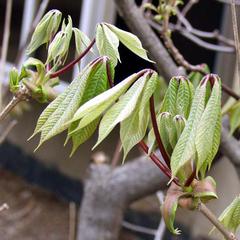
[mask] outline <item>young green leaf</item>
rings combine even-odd
[[[105,55],[109,57],[111,64],[113,70],[116,66],[119,59],[120,62],[120,58],[118,50],[119,42],[119,40],[115,34],[111,31],[103,24],[99,24],[97,27],[96,38],[96,44],[100,55]]]
[[[160,83],[157,73],[153,73],[149,80],[148,78],[146,85],[145,83],[143,92],[141,97],[141,101],[139,101],[138,107],[134,111],[128,118],[121,122],[120,127],[120,138],[123,146],[124,152],[124,159],[125,159],[128,153],[132,148],[134,146],[144,138],[148,126],[149,118],[149,100],[150,98],[154,93],[158,87]]]
[[[98,70],[92,77],[91,81],[88,82],[85,89],[80,105],[82,105],[86,102],[105,91],[108,88],[107,71],[106,67],[107,61],[104,61],[102,65],[100,66]],[[100,120],[99,116],[98,118],[82,128],[78,128],[80,120],[78,120],[72,123],[68,129],[68,136],[67,140],[71,138],[73,143],[73,147],[71,155],[75,152],[79,145],[80,145],[84,142],[93,134],[97,127]]]
[[[77,120],[81,120],[78,127],[79,129],[87,125],[94,120],[110,107],[130,86],[138,77],[138,74],[133,74],[127,78],[117,85],[101,94],[90,100],[80,107],[74,115],[72,122],[76,121]]]
[[[100,58],[99,60],[94,62],[94,64],[90,63],[81,73],[78,77],[77,76],[62,94],[61,94],[51,103],[48,106],[43,112],[39,118],[36,128],[33,135],[37,134],[37,133],[41,132],[41,136],[39,146],[44,142],[54,136],[68,128],[71,122],[69,122],[72,118],[74,114],[79,107],[82,101],[86,87],[88,84],[88,82],[92,80],[92,76],[96,73],[101,66],[102,62],[106,59]]]
[[[105,114],[102,119],[100,123],[99,130],[99,135],[98,140],[94,147],[95,148],[100,143],[104,140],[117,124],[121,122],[130,116],[132,112],[136,109],[138,102],[140,99],[143,90],[148,78],[148,74],[144,74],[143,76],[138,79],[124,95],[120,98],[118,102],[111,107]]]
[[[195,143],[196,146],[197,156],[196,172],[198,173],[201,168],[202,177],[206,176],[205,175],[206,168],[210,166],[213,159],[217,152],[219,145],[220,141],[221,129],[221,84],[220,80],[217,76],[213,76],[214,80],[215,79],[211,94],[204,111],[201,117],[201,119],[197,128]]]
[[[69,133],[68,138],[71,138],[72,140],[73,145],[72,150],[70,156],[71,157],[75,152],[79,146],[90,138],[93,134],[97,128],[100,121],[100,117],[99,117],[93,121],[86,126],[76,131],[75,130],[78,126],[78,122],[72,123],[70,127],[69,128]]]
[[[117,35],[118,38],[121,42],[124,45],[130,50],[137,55],[142,58],[148,61],[153,62],[148,58],[146,50],[143,48],[141,43],[137,36],[129,32],[125,31],[122,30],[110,24],[106,23],[104,23],[113,33]]]
[[[176,115],[177,114],[176,107],[177,94],[179,85],[179,82],[177,78],[175,77],[173,77],[170,81],[165,95],[163,101],[160,111],[161,112],[168,112],[172,114],[172,115]]]
[[[53,40],[50,44],[48,50],[48,57],[46,63],[48,63],[52,61],[54,61],[54,64],[63,64],[67,56],[69,49],[70,42],[72,35],[72,20],[70,16],[68,18],[68,23],[65,27],[65,21],[63,21],[63,26],[61,31],[57,33]]]
[[[223,211],[224,212],[220,215],[219,220],[228,230],[234,232],[235,234],[240,225],[240,195],[233,200],[233,202]],[[212,233],[212,232],[215,228],[214,227],[210,233]]]
[[[29,45],[28,46],[26,51],[28,55],[30,54],[43,44],[44,44],[50,41],[51,37],[56,33],[59,27],[61,20],[62,15],[60,11],[56,10],[52,10],[47,13],[46,13],[37,26],[33,34]]]
[[[72,29],[74,33],[75,41],[76,51],[79,56],[88,46],[89,46],[91,41],[90,40],[87,35],[77,28],[72,28]],[[90,50],[93,52],[93,49]]]
[[[185,127],[173,151],[171,158],[171,164],[172,176],[176,176],[178,172],[184,165],[190,161],[194,160],[196,154],[195,143],[195,139],[198,126],[201,117],[204,110],[205,104],[206,86],[207,84],[205,80],[202,80],[202,81],[196,90],[195,94],[191,108],[189,117]]]
[[[18,70],[14,67],[10,70],[9,75],[9,83],[10,91],[13,93],[17,92],[19,88],[20,84],[19,86]]]
[[[184,130],[186,123],[186,119],[182,116],[180,115],[176,115],[173,119],[173,123],[175,127],[177,136],[177,139],[179,139],[181,134],[182,134],[183,128]]]
[[[188,79],[181,77],[179,77],[179,84],[176,101],[176,110],[177,114],[184,116],[187,119],[189,115],[190,110],[193,96],[193,87],[191,83]]]

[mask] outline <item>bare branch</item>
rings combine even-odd
[[[9,0],[5,3],[7,3],[6,8],[6,12],[4,26],[4,30],[2,46],[1,52],[0,69],[0,109],[2,109],[2,83],[3,79],[5,76],[5,68],[7,57],[8,47],[9,43],[10,29],[11,22],[12,4],[12,0]]]
[[[38,9],[38,11],[35,17],[30,30],[26,39],[22,46],[20,46],[20,48],[18,52],[17,56],[15,60],[15,63],[17,66],[23,57],[25,53],[26,47],[27,49],[27,44],[28,44],[34,31],[34,30],[41,19],[43,15],[45,12],[50,0],[42,0],[42,1]]]

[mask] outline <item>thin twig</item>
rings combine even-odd
[[[122,144],[120,139],[119,139],[116,145],[113,156],[112,160],[111,165],[113,168],[116,167],[120,159],[121,153]]]
[[[15,61],[15,64],[18,65],[19,65],[19,62],[23,57],[25,53],[25,51],[33,33],[37,25],[41,19],[46,10],[50,0],[42,0],[42,1],[38,9],[38,13],[37,11],[36,16],[34,19],[30,30],[27,35],[27,37],[22,45],[18,51]]]
[[[76,228],[77,210],[76,203],[72,202],[70,202],[69,205],[69,233],[68,240],[75,240],[76,238]]]
[[[59,76],[64,73],[70,69],[84,57],[90,50],[94,44],[95,42],[95,38],[94,38],[87,48],[74,60],[65,66],[61,69],[55,72],[50,74],[50,78],[54,78]]]
[[[149,154],[148,155],[149,149],[145,142],[143,140],[141,141],[140,141],[138,145],[139,145],[139,146],[151,159],[159,168],[169,179],[171,179],[171,175],[172,176],[170,171],[160,160],[153,152]],[[178,180],[177,178],[174,178],[173,181],[175,184],[179,185]]]
[[[232,233],[227,230],[217,218],[206,205],[201,202],[198,205],[198,209],[205,217],[209,219],[209,220],[222,234],[227,240],[237,240],[236,236]]]
[[[232,22],[233,28],[234,39],[236,48],[236,56],[237,72],[237,78],[239,82],[240,80],[240,44],[239,40],[238,29],[237,16],[235,2],[236,1],[232,0],[231,3]]]
[[[2,88],[2,83],[3,79],[5,76],[5,68],[7,57],[8,47],[9,43],[10,31],[11,20],[12,6],[12,0],[8,0],[7,3],[6,8],[6,12],[4,26],[4,30],[2,46],[1,52],[0,69],[0,109],[2,109]]]
[[[231,4],[232,2],[232,0],[214,0],[216,1],[224,3]],[[235,5],[240,5],[240,0],[234,0]]]
[[[14,127],[17,123],[17,120],[12,120],[7,126],[4,130],[2,134],[0,136],[0,143],[1,145],[6,138],[10,132]]]
[[[150,111],[152,124],[154,132],[155,137],[158,145],[158,147],[162,155],[165,162],[170,169],[170,159],[167,152],[166,151],[161,138],[158,128],[156,117],[155,111],[154,100],[153,96],[151,96],[150,101]]]

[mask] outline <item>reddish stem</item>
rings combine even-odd
[[[95,42],[95,38],[94,38],[87,48],[74,60],[65,66],[61,69],[55,72],[50,74],[50,78],[54,78],[59,76],[60,75],[64,73],[70,69],[85,56],[90,50],[94,44]]]
[[[187,187],[189,187],[193,181],[196,176],[196,168],[195,168],[192,173],[186,181],[184,186]]]
[[[158,146],[159,149],[162,155],[165,162],[170,169],[170,159],[168,155],[168,154],[165,149],[162,141],[161,138],[158,128],[156,117],[155,110],[154,102],[154,98],[155,97],[151,96],[150,101],[150,107],[151,119],[154,132],[155,136]]]
[[[170,171],[160,160],[154,153],[151,153],[149,156],[151,159],[159,168],[167,177],[171,179],[172,176]],[[138,143],[140,144],[138,144],[141,149],[147,154],[148,154],[149,149],[145,142],[143,140]],[[173,181],[175,184],[179,185],[178,180],[179,179],[174,178]]]

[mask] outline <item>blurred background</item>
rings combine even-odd
[[[65,133],[50,140],[34,153],[39,139],[27,140],[34,130],[37,119],[45,106],[40,105],[35,102],[31,102],[15,110],[13,114],[17,119],[17,123],[1,144],[0,149],[0,204],[7,203],[11,209],[0,213],[0,240],[40,240],[44,239],[53,240],[69,239],[69,223],[75,215],[81,201],[83,190],[82,181],[86,175],[86,170],[89,164],[96,154],[102,154],[107,159],[112,159],[114,148],[118,140],[117,130],[92,153],[91,149],[97,138],[97,134],[80,147],[73,157],[69,159],[70,146],[63,147]],[[103,21],[115,24],[120,28],[128,30],[124,22],[117,13],[113,0],[70,0],[66,1],[56,0],[14,0],[12,7],[11,25],[6,67],[3,82],[7,90],[8,72],[13,65],[21,65],[25,58],[24,52],[21,52],[25,45],[35,17],[40,7],[45,7],[47,11],[51,9],[59,9],[65,18],[68,14],[72,17],[74,26],[80,28],[90,39],[94,37],[96,24]],[[156,230],[161,226],[161,219],[159,207],[159,200],[155,195],[131,206],[127,211],[120,239],[125,240],[141,240],[156,239]],[[192,64],[207,63],[212,71],[219,74],[225,83],[231,86],[233,81],[235,68],[235,59],[233,54],[216,52],[205,49],[190,41],[180,34],[173,34],[173,39],[180,51]],[[194,27],[207,32],[219,29],[224,36],[232,38],[231,17],[228,5],[214,0],[200,0],[186,16]],[[223,186],[224,192],[219,192],[220,200],[211,206],[219,214],[240,190],[239,180],[232,165],[227,159],[218,163],[211,174],[219,181],[219,185]],[[185,214],[179,223],[184,231],[180,237],[174,238],[165,231],[164,239],[209,239],[205,236],[210,226],[199,217],[195,219],[191,213]],[[120,46],[120,52],[122,63],[117,66],[116,73],[116,82],[120,81],[130,74],[147,67],[154,67],[135,56],[124,47]],[[5,17],[7,0],[0,0],[0,43],[3,38]],[[62,91],[78,72],[77,67],[73,70],[63,75],[58,91]],[[36,53],[35,57],[45,59],[45,50],[43,46]],[[136,148],[128,155],[128,160],[141,155]],[[74,58],[75,52],[74,43],[67,60]],[[83,66],[95,56],[90,54],[82,63]],[[3,124],[0,127],[2,132],[7,126]],[[229,178],[223,178],[228,171]],[[213,39],[211,43],[217,43]],[[137,1],[139,5],[142,1]],[[231,187],[233,182],[235,187]]]

